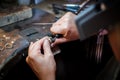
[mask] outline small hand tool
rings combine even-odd
[[[50,41],[51,43],[56,42],[54,41],[58,38],[60,38],[64,36],[62,34],[58,34],[52,35],[54,34],[48,34],[49,38],[50,36]]]
[[[32,23],[32,25],[37,25],[35,26],[44,25],[52,25],[54,23]]]
[[[64,36],[61,34],[55,34],[55,35],[50,33],[48,34],[50,43],[56,42],[54,41],[58,38],[60,38]],[[61,48],[60,50],[59,46],[54,46],[56,47],[51,47],[51,49],[53,53],[53,55],[59,54],[61,52]]]
[[[53,3],[52,5],[53,7],[53,11],[57,14],[60,12],[57,10],[68,11],[69,11],[77,15],[81,10],[84,10],[82,9],[88,6],[86,6],[90,1],[91,0],[87,0],[85,1],[81,4],[57,4]]]

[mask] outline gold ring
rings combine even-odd
[[[10,49],[13,48],[13,44],[11,43],[6,43],[5,46],[6,49]]]

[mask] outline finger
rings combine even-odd
[[[39,52],[39,55],[42,54],[41,52],[44,40],[45,39],[47,38],[45,37],[41,39],[40,40],[35,42],[36,43],[31,43],[29,49],[29,55],[37,55]]]
[[[35,43],[31,42],[28,49],[28,56],[30,53],[32,49],[33,51],[33,44]]]
[[[44,37],[34,43],[32,46],[35,47],[35,46],[39,46],[39,49],[42,49],[42,47],[44,40],[48,38],[49,37]]]
[[[28,63],[29,62],[28,55],[26,58],[26,62]]]
[[[31,49],[33,44],[33,42],[30,42],[29,49]]]
[[[46,39],[43,44],[43,48],[44,52],[45,55],[52,54],[52,53],[49,40],[47,39]]]
[[[63,43],[70,41],[65,38],[58,38],[60,39],[56,39],[54,43],[51,44],[52,48],[53,47],[56,45]]]
[[[66,35],[68,31],[67,27],[65,26],[67,25],[61,24],[63,25],[59,24],[56,23],[54,24],[53,25],[50,29],[50,31],[54,34],[61,34]],[[63,26],[65,27],[60,27]]]

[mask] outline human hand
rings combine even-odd
[[[53,54],[50,48],[50,44],[48,40],[48,37],[45,37],[41,39],[40,40],[35,42],[36,43],[31,43],[29,47],[27,59],[26,57],[26,61],[38,78],[38,79],[43,80],[55,80],[56,63],[55,62]]]
[[[58,39],[56,39],[56,40],[52,45],[58,44],[66,42],[75,40],[79,39],[79,32],[78,34],[77,28],[75,23],[75,19],[76,15],[70,12],[67,12],[65,15],[56,22],[54,23],[50,29],[50,31],[54,34],[63,34],[63,37]]]

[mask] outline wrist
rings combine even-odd
[[[50,73],[49,75],[41,76],[38,77],[39,80],[55,80],[55,74],[51,75]]]

